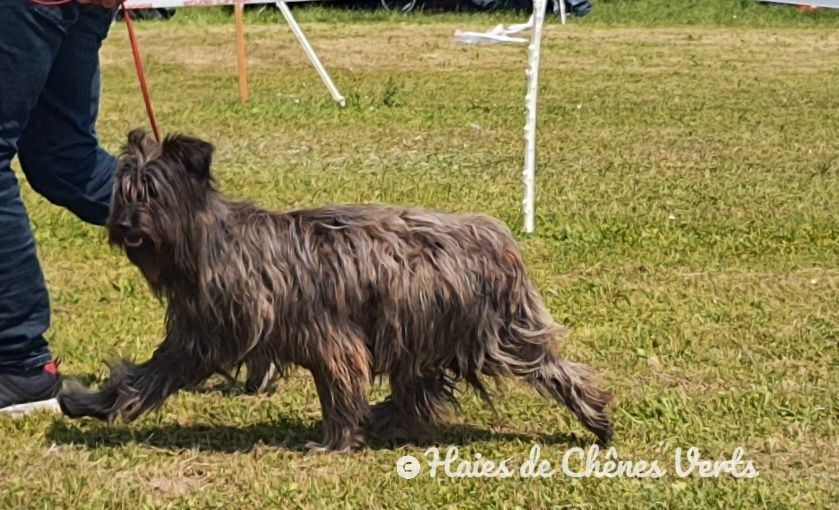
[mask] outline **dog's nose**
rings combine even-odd
[[[128,217],[123,217],[118,220],[117,225],[118,228],[123,231],[127,231],[131,229],[132,225]]]

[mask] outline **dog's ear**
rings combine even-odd
[[[157,142],[148,136],[145,130],[140,127],[129,132],[126,145],[123,148],[123,154],[137,157],[141,164],[152,158],[155,153],[159,150],[159,146]]]
[[[200,139],[180,134],[174,134],[166,137],[162,146],[162,152],[163,156],[173,159],[181,163],[186,170],[203,179],[208,180],[212,179],[210,171],[214,146],[210,143]]]

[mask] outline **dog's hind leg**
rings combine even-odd
[[[276,364],[270,359],[264,356],[247,359],[244,364],[247,368],[247,377],[244,388],[246,393],[250,394],[265,393],[273,393],[276,383],[280,376],[280,372],[277,368]]]
[[[449,407],[458,405],[454,394],[455,380],[441,372],[419,377],[409,377],[399,370],[390,374],[391,395],[372,408],[368,429],[379,436],[409,438],[428,432],[433,425],[442,419]]]
[[[320,443],[310,443],[306,445],[312,453],[337,452],[345,452],[360,448],[364,442],[361,426],[367,420],[369,409],[366,393],[370,369],[369,353],[359,335],[350,334],[326,340],[312,353],[316,358],[308,365],[313,375],[323,414],[324,440]]]

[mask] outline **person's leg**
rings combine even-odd
[[[48,79],[19,143],[19,157],[23,171],[32,187],[52,202],[68,209],[84,221],[101,225],[105,223],[108,214],[113,174],[116,164],[116,158],[100,147],[95,128],[100,96],[99,49],[108,32],[113,16],[112,11],[93,5],[78,6],[78,19],[67,32],[55,59]]]
[[[39,7],[26,0],[1,0],[0,5],[0,109],[0,373],[25,373],[45,365],[52,358],[43,334],[49,326],[50,316],[48,295],[25,208],[21,200],[19,186],[10,166],[28,119],[48,78],[52,65],[68,27],[66,18],[73,9]]]

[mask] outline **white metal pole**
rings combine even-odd
[[[566,25],[567,17],[566,9],[565,0],[557,0],[559,3],[560,12],[562,25]]]
[[[547,0],[534,0],[533,27],[530,44],[528,49],[527,91],[525,99],[526,116],[525,133],[526,146],[525,151],[525,161],[523,177],[525,191],[523,203],[524,209],[524,227],[526,233],[533,233],[535,229],[535,186],[537,127],[537,104],[540,52],[546,5]]]
[[[276,3],[289,26],[325,85],[335,101],[339,103],[342,107],[346,104],[345,98],[339,91],[333,82],[330,76],[312,47],[301,28],[293,16],[290,9],[285,2],[281,1]]]

